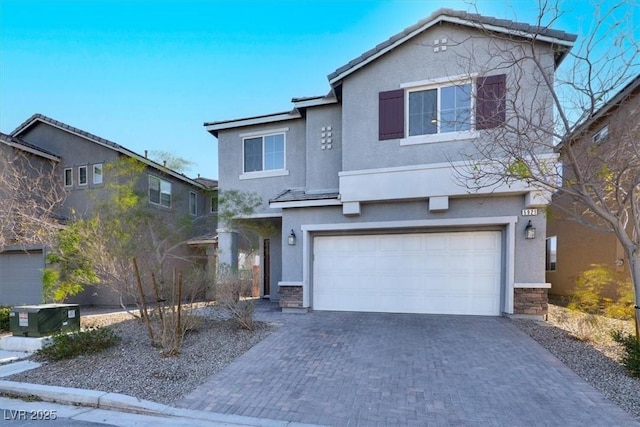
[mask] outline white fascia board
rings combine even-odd
[[[300,101],[294,103],[295,108],[306,108],[319,106],[335,104],[338,102],[335,96],[325,97],[316,99]]]
[[[206,125],[205,128],[208,132],[213,132],[247,126],[271,123],[302,118],[301,114],[297,111],[290,112],[266,116],[242,119],[235,120],[226,122]]]
[[[15,143],[10,141],[0,141],[0,142],[4,143],[9,146],[44,158],[54,161],[58,163],[60,162],[60,158],[56,156],[40,151],[24,145]]]
[[[514,288],[525,289],[549,289],[552,287],[551,283],[514,283]]]
[[[295,201],[275,202],[271,202],[269,205],[270,208],[299,208],[312,207],[333,206],[337,206],[342,205],[342,201],[335,199],[320,199],[316,200],[307,200]]]

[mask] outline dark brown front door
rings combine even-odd
[[[263,257],[262,261],[263,267],[263,296],[267,296],[270,295],[270,239],[263,239]]]

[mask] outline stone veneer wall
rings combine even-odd
[[[303,290],[302,286],[279,286],[280,300],[280,308],[303,308]]]
[[[514,314],[521,315],[546,316],[548,312],[548,289],[544,288],[516,288],[514,291]]]

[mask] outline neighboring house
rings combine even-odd
[[[456,170],[466,164],[475,139],[483,136],[483,130],[499,126],[510,117],[504,102],[516,92],[511,90],[514,71],[486,53],[493,36],[516,46],[522,40],[535,43],[551,77],[576,38],[561,31],[443,9],[361,55],[328,76],[331,91],[326,96],[294,98],[292,111],[205,124],[205,129],[219,140],[219,191],[236,190],[259,193],[264,201],[263,206],[246,220],[270,221],[277,232],[261,238],[262,295],[278,301],[284,310],[318,310],[487,315],[515,314],[546,315],[548,285],[545,281],[545,220],[542,213],[526,217],[549,202],[535,189],[519,182],[472,193],[461,184]],[[218,229],[220,262],[236,265],[236,229]],[[548,93],[520,86],[521,93],[533,94],[551,110]],[[529,219],[539,234],[536,239],[524,239]],[[462,62],[473,51],[482,66]]]
[[[573,202],[562,196],[554,196],[551,206],[552,213],[547,225],[547,245],[546,278],[552,285],[551,294],[561,296],[570,296],[574,290],[578,276],[595,264],[604,265],[630,280],[631,274],[622,245],[618,241],[614,234],[581,223],[573,213]],[[576,130],[568,140],[587,149],[598,147],[610,153],[617,153],[616,146],[631,138],[637,139],[640,134],[640,74],[628,84],[603,106],[583,125]],[[615,289],[605,289],[607,297],[615,297]],[[571,181],[571,177],[564,176],[564,185]]]
[[[67,196],[58,213],[59,217],[69,220],[75,217],[87,217],[91,215],[98,200],[104,196],[111,178],[105,167],[109,163],[114,162],[123,157],[136,159],[146,165],[146,170],[137,185],[138,190],[148,194],[148,202],[157,216],[169,213],[179,216],[203,217],[210,213],[215,181],[198,181],[187,177],[113,142],[39,114],[35,114],[15,129],[10,135],[5,137],[13,146],[24,150],[31,149],[33,156],[48,156],[58,162],[59,178],[67,191]],[[0,276],[0,305],[7,305],[40,303],[42,299],[42,289],[41,276],[45,263],[46,248],[31,248],[26,252],[20,247],[14,247],[12,251],[0,253],[0,265],[2,269]],[[186,250],[202,257],[203,261],[212,255],[211,247],[215,244],[215,224],[197,228],[197,235],[185,236],[185,240],[192,238]],[[72,301],[86,304],[118,304],[118,297],[101,286],[87,290]]]

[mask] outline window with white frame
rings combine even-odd
[[[103,164],[94,164],[92,173],[93,177],[93,184],[94,184],[98,185],[103,183]]]
[[[243,139],[243,168],[245,173],[272,170],[279,170],[285,168],[285,137],[284,133],[273,134],[254,137],[248,137]]]
[[[171,207],[171,183],[152,175],[149,175],[149,199],[150,203],[158,205],[169,208]]]
[[[87,166],[80,166],[78,169],[78,176],[79,182],[78,180],[79,185],[87,185],[88,181],[88,170]]]
[[[73,169],[71,168],[65,168],[64,171],[64,186],[67,187],[71,187],[73,184]]]
[[[471,113],[472,109],[471,84],[466,82],[459,84],[429,88],[422,88],[410,90],[407,97],[408,125],[408,135],[413,136],[462,131],[468,131],[471,127]]]
[[[505,123],[506,115],[506,74],[479,77],[457,76],[422,81],[402,83],[398,89],[379,92],[379,115],[378,120],[379,140],[401,139],[401,145],[410,145],[416,143],[433,142],[468,138],[472,132],[499,127]]]
[[[545,267],[546,271],[556,271],[557,263],[557,236],[551,236],[546,239],[546,256]]]
[[[189,195],[189,209],[190,215],[195,216],[197,215],[197,194],[194,192],[190,192]]]
[[[596,132],[593,136],[593,140],[594,144],[599,144],[603,142],[608,138],[609,134],[609,130],[607,125],[605,125]]]

